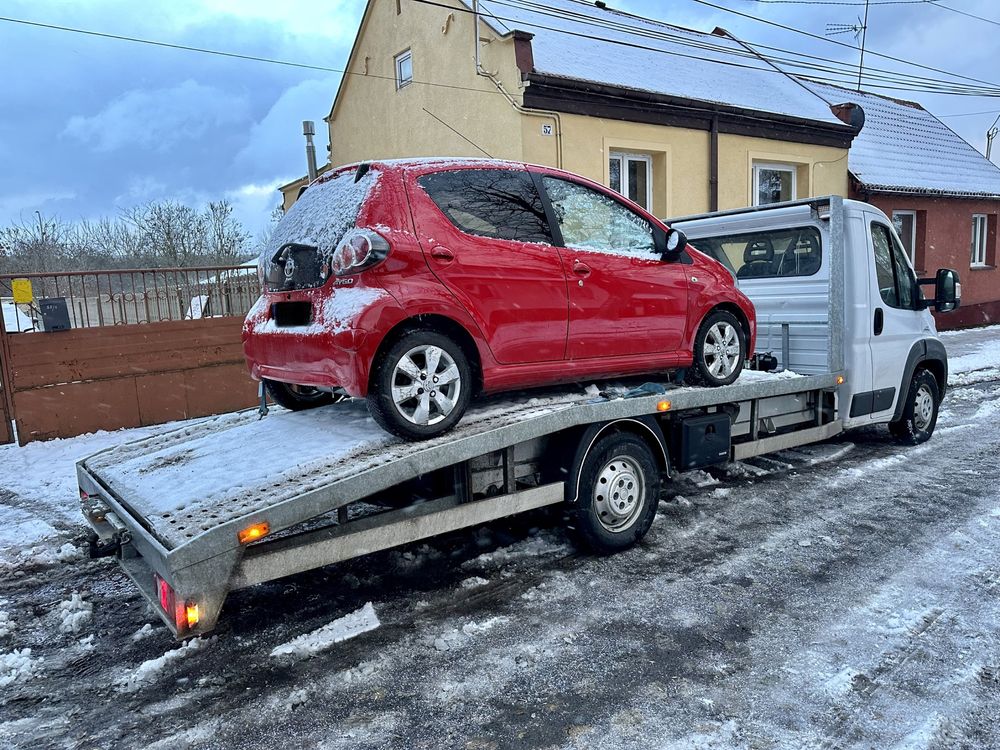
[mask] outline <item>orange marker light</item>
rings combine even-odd
[[[268,522],[263,522],[250,526],[238,532],[238,539],[240,544],[246,544],[259,539],[267,535],[270,531]]]
[[[665,412],[671,410],[671,402],[668,400],[662,400],[657,403],[657,411],[661,412]]]
[[[195,603],[187,602],[185,609],[186,622],[188,628],[194,628],[198,623],[200,619],[199,606]]]
[[[841,385],[845,382],[845,378],[841,375],[836,376],[836,381],[837,385]]]

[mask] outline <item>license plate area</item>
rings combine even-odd
[[[312,304],[308,301],[288,301],[271,304],[271,317],[277,327],[299,327],[309,325],[312,321]]]

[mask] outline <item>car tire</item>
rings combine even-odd
[[[336,394],[309,386],[299,385],[266,379],[263,382],[267,393],[274,402],[281,406],[294,411],[305,410],[340,402],[347,397],[342,394]]]
[[[696,334],[693,347],[694,362],[687,372],[687,380],[688,384],[715,387],[731,384],[739,377],[747,357],[747,342],[743,328],[736,316],[725,310],[713,310],[701,323]]]
[[[383,429],[409,440],[424,440],[441,434],[454,427],[466,411],[472,392],[471,368],[463,350],[455,341],[437,331],[420,329],[408,332],[391,345],[377,361],[372,376],[367,402],[371,416]]]
[[[616,433],[601,438],[591,448],[580,469],[577,501],[568,514],[568,527],[575,542],[587,550],[601,554],[609,554],[631,547],[647,533],[654,519],[659,500],[660,488],[660,473],[648,445],[635,435]]]
[[[935,377],[926,369],[920,369],[914,374],[907,391],[900,419],[889,423],[890,432],[898,442],[908,445],[917,445],[928,440],[935,429],[940,402],[940,391]]]

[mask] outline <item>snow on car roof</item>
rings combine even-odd
[[[546,4],[527,7],[485,0],[479,3],[481,17],[501,36],[519,29],[534,35],[531,44],[534,70],[538,73],[611,85],[827,123],[843,125],[824,100],[732,38],[700,32],[570,0],[550,0]]]
[[[834,86],[809,83],[811,87],[834,104],[850,102],[860,105],[865,115],[865,125],[853,141],[849,156],[849,171],[868,188],[875,190],[969,196],[1000,197],[1000,169],[933,115],[916,103],[897,100],[867,92],[859,92]]]

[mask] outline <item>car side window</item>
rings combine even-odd
[[[419,177],[417,182],[449,220],[459,229],[468,234],[498,239],[552,244],[552,237],[541,200],[529,174],[525,171],[486,169],[462,169],[433,173]]]
[[[883,302],[890,307],[905,309],[916,309],[915,303],[917,299],[916,280],[913,272],[905,258],[903,250],[886,225],[872,221],[871,228],[877,280]]]
[[[652,224],[618,201],[602,193],[582,185],[557,178],[545,176],[542,181],[560,229],[564,245],[580,249],[650,259],[660,259],[656,251]]]

